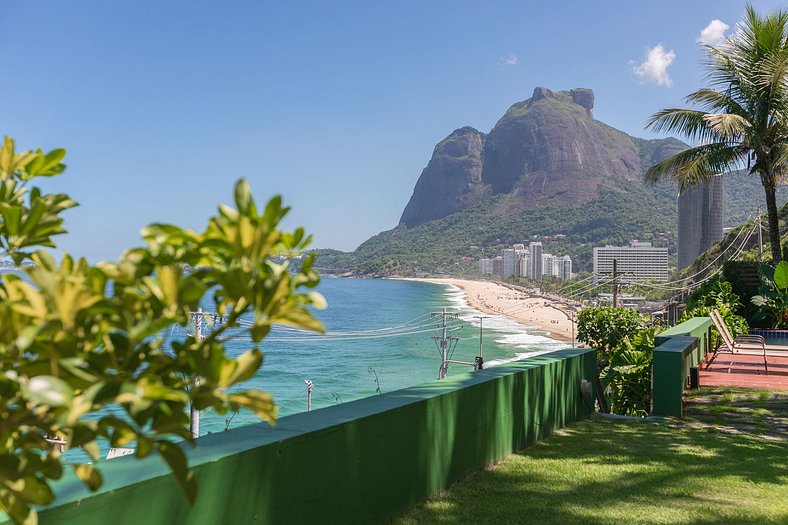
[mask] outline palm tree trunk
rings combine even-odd
[[[768,174],[762,174],[761,179],[765,191],[767,212],[768,216],[769,239],[771,247],[772,261],[775,266],[782,260],[782,254],[780,242],[779,222],[778,217],[776,201],[776,188],[773,178]]]

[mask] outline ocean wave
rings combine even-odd
[[[476,327],[479,327],[479,320],[474,317],[482,314],[489,316],[484,321],[485,333],[492,332],[484,339],[488,337],[497,344],[518,349],[511,357],[495,359],[485,363],[489,366],[517,361],[525,357],[537,355],[569,347],[569,344],[549,337],[548,333],[536,326],[524,325],[504,316],[486,314],[469,305],[465,291],[453,284],[445,284],[446,290],[445,295],[447,300],[457,312],[462,320]]]

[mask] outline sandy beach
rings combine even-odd
[[[435,283],[454,285],[464,291],[467,303],[474,308],[491,315],[502,315],[524,325],[533,326],[547,333],[552,338],[563,341],[572,342],[573,334],[573,324],[570,318],[577,313],[569,311],[566,307],[548,299],[531,295],[526,292],[513,289],[498,283],[450,278],[430,278],[428,279],[411,279]]]

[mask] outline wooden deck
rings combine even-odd
[[[764,370],[763,356],[721,353],[708,365],[704,363],[700,367],[700,386],[720,386],[775,389],[780,390],[788,390],[788,357],[779,357],[771,356],[767,357],[768,373]]]

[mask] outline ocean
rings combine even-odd
[[[328,308],[314,313],[324,323],[328,335],[320,337],[300,334],[291,330],[274,330],[261,344],[265,360],[257,374],[242,387],[260,389],[273,394],[280,417],[308,410],[306,380],[312,381],[312,410],[396,390],[437,379],[440,365],[440,353],[433,336],[440,335],[440,317],[429,317],[431,312],[446,311],[457,314],[458,319],[448,321],[451,336],[459,337],[451,359],[472,362],[479,351],[479,323],[474,317],[483,314],[467,305],[461,289],[448,285],[402,280],[335,278],[324,277],[318,288],[327,300]],[[485,367],[519,359],[526,355],[563,348],[568,345],[502,317],[491,317],[484,320],[483,344]],[[209,411],[201,413],[201,435],[258,422],[258,417],[247,411],[222,415]],[[235,356],[249,348],[249,340],[235,339],[227,342],[227,354]],[[452,363],[448,369],[448,376],[466,372],[472,367]],[[205,304],[203,309],[210,312],[210,305]]]
[[[446,311],[457,316],[447,321],[450,336],[458,337],[451,359],[472,362],[479,352],[479,321],[473,316],[486,315],[466,305],[464,291],[454,286],[420,281],[323,277],[318,288],[328,302],[328,308],[314,312],[326,327],[326,335],[309,335],[289,329],[275,329],[260,343],[265,359],[256,375],[237,389],[261,389],[273,394],[280,418],[307,410],[307,380],[312,381],[312,410],[404,388],[437,379],[440,366],[440,352],[433,337],[441,335],[440,318],[429,313]],[[491,316],[484,320],[483,349],[486,367],[517,360],[529,355],[565,348],[568,344],[549,338],[535,328],[526,327],[501,316]],[[207,409],[200,414],[200,434],[205,435],[260,422],[259,418],[247,410],[222,415]],[[239,337],[226,341],[227,355],[236,356],[247,350],[252,343],[248,338]],[[67,463],[90,461],[82,449],[70,449],[63,456]],[[449,364],[448,376],[468,372],[470,366]],[[163,335],[167,340],[183,337],[185,333],[174,327]],[[103,441],[99,444],[102,458],[107,453],[108,444]],[[207,312],[213,311],[207,297],[202,309]]]

